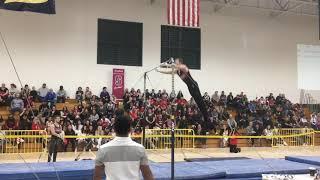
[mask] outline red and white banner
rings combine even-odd
[[[118,99],[122,99],[124,94],[124,69],[113,69],[113,73],[112,88],[112,92],[114,96]]]
[[[194,27],[199,27],[199,23],[200,5],[200,0],[167,0],[167,4],[168,22],[169,25],[179,26]]]

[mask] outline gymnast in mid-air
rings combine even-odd
[[[160,68],[173,68],[169,71],[161,70],[157,69],[158,72],[168,74],[177,74],[187,86],[189,91],[189,92],[194,99],[204,118],[205,122],[208,122],[209,120],[209,115],[207,110],[206,105],[202,97],[198,84],[191,76],[189,69],[186,64],[183,63],[183,59],[181,58],[176,58],[172,64],[164,63],[160,65]]]

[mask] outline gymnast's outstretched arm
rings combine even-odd
[[[164,74],[176,74],[177,72],[176,66],[172,64],[164,64],[159,67],[161,68],[166,68],[170,70],[159,70],[157,67],[156,71]],[[170,68],[172,69],[169,69]]]

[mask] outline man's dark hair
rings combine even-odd
[[[181,64],[184,64],[184,62],[183,58],[179,57],[177,58]]]
[[[123,116],[125,113],[126,112],[122,109],[117,109],[115,112],[116,117],[121,116]]]
[[[116,118],[114,125],[114,129],[117,135],[120,136],[128,136],[129,130],[130,132],[131,124],[131,118],[128,116],[125,115],[121,115],[117,117]]]

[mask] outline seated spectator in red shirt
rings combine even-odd
[[[138,119],[138,112],[135,106],[133,106],[129,113],[130,117],[131,117],[132,121],[134,121]]]
[[[188,102],[183,98],[177,98],[176,103],[179,105],[183,106],[187,104]]]
[[[0,105],[3,105],[7,103],[7,100],[9,95],[9,91],[6,87],[4,83],[3,83],[0,88]]]
[[[32,124],[32,128],[30,129],[35,130],[41,130],[41,126],[39,118],[35,117],[33,120]]]
[[[111,122],[109,119],[104,116],[102,116],[101,120],[100,118],[101,125],[103,129],[108,128],[110,126]]]
[[[159,102],[161,103],[159,104],[161,109],[164,110],[166,110],[168,106],[168,102],[167,99],[163,99]]]

